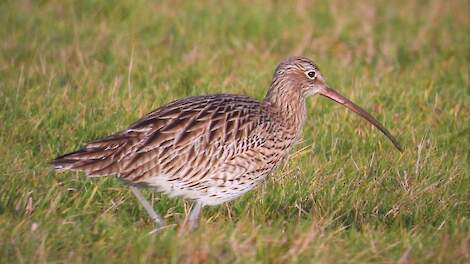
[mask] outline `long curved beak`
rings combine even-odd
[[[321,89],[318,93],[321,95],[326,97],[338,103],[343,105],[359,115],[365,119],[381,131],[384,135],[388,137],[395,147],[402,153],[403,150],[398,141],[393,136],[383,125],[367,112],[363,109],[345,97],[340,94],[336,91],[330,88],[325,86],[325,87]]]

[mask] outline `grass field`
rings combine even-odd
[[[232,263],[461,263],[470,261],[470,1],[291,1],[109,1],[0,1],[0,263],[97,263],[110,262],[133,263]],[[158,236],[149,235],[154,225],[129,190],[112,178],[89,179],[78,173],[55,174],[47,163],[57,155],[75,149],[86,142],[120,130],[154,108],[177,98],[212,93],[238,93],[260,98],[264,96],[277,62],[291,55],[303,55],[316,61],[329,84],[372,113],[399,138],[405,150],[402,155],[376,130],[351,112],[323,98],[309,99],[309,119],[304,130],[304,141],[293,151],[290,161],[275,172],[262,186],[233,202],[204,210],[200,228],[193,233],[179,234],[179,228],[191,204],[181,199],[171,199],[157,193],[145,192],[170,225]]]

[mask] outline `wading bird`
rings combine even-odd
[[[197,225],[201,209],[207,205],[218,205],[232,200],[251,190],[263,181],[288,155],[291,148],[301,137],[303,126],[307,116],[306,98],[318,94],[329,98],[343,105],[364,118],[386,135],[397,149],[401,151],[399,143],[384,126],[364,110],[326,85],[325,81],[318,68],[311,60],[301,57],[292,57],[281,62],[275,70],[270,87],[263,101],[244,96],[224,94],[191,97],[174,101],[151,112],[127,128],[108,137],[86,144],[82,149],[56,158],[52,163],[56,171],[83,171],[90,177],[115,175],[126,183],[154,221],[158,229],[164,224],[163,219],[158,215],[140,192],[139,187],[148,187],[171,196],[180,196],[194,201],[187,222],[191,229]]]

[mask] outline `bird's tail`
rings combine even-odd
[[[87,144],[84,148],[58,157],[51,162],[54,168],[57,172],[68,171],[83,171],[89,176],[93,177],[117,174],[119,173],[119,167],[116,161],[121,156],[132,139],[125,135],[117,136],[116,135]]]

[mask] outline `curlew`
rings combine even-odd
[[[201,210],[205,206],[214,206],[230,201],[255,188],[287,157],[292,146],[299,141],[307,114],[306,98],[315,95],[325,96],[346,107],[363,117],[387,136],[396,148],[401,151],[399,143],[384,126],[364,110],[334,90],[328,87],[318,68],[311,60],[301,57],[292,57],[281,62],[275,70],[270,87],[262,102],[246,96],[223,94],[191,97],[174,101],[149,113],[127,128],[108,137],[88,143],[82,149],[56,158],[52,163],[56,171],[82,171],[91,177],[114,175],[126,183],[154,221],[158,229],[164,225],[164,220],[155,211],[139,190],[140,187],[148,187],[173,197],[180,196],[194,201],[192,208],[186,221],[190,228],[196,228]]]

